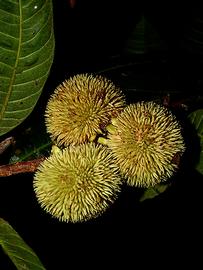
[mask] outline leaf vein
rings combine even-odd
[[[48,58],[44,61],[30,68],[24,70],[23,72],[26,72],[34,70],[32,69],[36,69],[36,68],[41,66],[48,62],[49,62],[52,57],[50,54],[49,58]],[[19,75],[18,73],[17,75]]]
[[[11,38],[9,39],[13,39],[18,40],[19,38],[12,36],[7,33],[0,31],[0,35],[1,34],[5,36]]]
[[[12,18],[12,16],[19,17],[18,15],[14,14],[3,9],[0,9],[0,11],[2,11],[4,13],[9,14]]]
[[[36,35],[35,35],[31,38],[27,40],[24,42],[22,42],[22,45],[24,45],[36,39],[41,33],[42,30],[43,32],[43,28],[48,24],[49,24],[49,17],[46,22],[42,25],[41,26],[40,30],[38,31]]]
[[[11,255],[11,256],[13,259],[17,258],[15,259],[19,260],[29,263],[27,264],[32,264],[33,265],[41,268],[42,269],[46,269],[44,267],[37,263],[35,263],[26,259],[23,258],[14,254],[10,251],[7,252]],[[16,265],[17,263],[20,267],[21,266],[23,265],[19,264],[20,263],[16,261]]]
[[[27,23],[29,20],[30,20],[37,14],[42,11],[42,8],[43,10],[46,5],[46,3],[44,3],[39,10],[32,15],[32,16],[25,20],[23,21]],[[27,29],[29,29],[28,27]],[[46,0],[46,2],[47,2],[47,1]]]
[[[41,90],[40,88],[38,91],[30,95],[23,98],[17,100],[13,100],[9,101],[9,104],[12,104],[27,100],[28,99],[36,95],[38,95],[38,94]],[[8,112],[7,110],[6,112]]]
[[[19,19],[20,17],[19,26],[19,40],[17,52],[15,64],[13,72],[11,78],[8,90],[8,92],[4,100],[6,100],[5,101],[0,112],[0,119],[2,119],[4,113],[8,105],[10,94],[11,96],[12,90],[12,86],[15,79],[15,73],[18,63],[20,52],[21,45],[22,39],[22,12],[21,1],[19,1],[19,15],[20,13]]]
[[[26,252],[31,254],[31,255],[35,256],[35,254],[30,248],[26,248],[20,245],[17,245],[11,242],[12,241],[8,242],[8,241],[3,239],[2,243],[7,245],[9,250],[14,248],[11,247],[17,247],[19,249],[25,250]],[[23,240],[19,237],[16,238],[21,241]]]
[[[20,57],[20,60],[25,59],[28,57],[29,57],[36,53],[41,51],[49,42],[53,36],[53,35],[52,31],[49,37],[49,39],[47,39],[43,46],[39,48],[39,49],[32,52],[32,53],[22,57]]]

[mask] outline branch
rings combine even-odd
[[[0,156],[10,145],[15,143],[15,141],[13,137],[9,137],[7,138],[1,142],[0,143]]]
[[[18,162],[14,164],[12,164],[4,165],[0,166],[0,177],[5,177],[21,173],[25,173],[32,172],[36,171],[36,170],[39,165],[45,158],[43,158],[45,157],[29,161]]]

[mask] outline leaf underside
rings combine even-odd
[[[54,49],[53,19],[52,6],[52,0],[43,1],[39,0],[22,0],[10,1],[0,0],[0,136],[11,130],[22,122],[32,111],[40,95],[49,74],[53,59]]]
[[[42,264],[37,256],[34,252],[24,241],[18,234],[7,222],[0,218],[0,245],[15,265],[18,270],[45,270],[44,266]]]

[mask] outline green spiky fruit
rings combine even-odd
[[[171,177],[178,166],[176,159],[182,155],[185,149],[184,141],[181,132],[180,124],[168,109],[153,102],[138,102],[138,103],[127,106],[121,114],[116,118],[112,120],[112,124],[107,128],[109,132],[107,143],[114,155],[120,168],[121,173],[126,179],[128,184],[132,186],[147,187],[153,186]]]
[[[101,215],[115,200],[119,194],[122,182],[119,174],[119,170],[111,153],[108,148],[100,145],[96,145],[92,143],[91,143],[74,146],[60,150],[54,151],[53,154],[42,163],[35,174],[33,184],[37,199],[41,206],[50,214],[62,221],[69,222],[82,222]]]
[[[79,74],[65,81],[57,87],[54,93],[49,100],[47,106],[45,114],[45,121],[47,128],[47,130],[51,137],[59,146],[64,145],[65,147],[71,144],[75,145],[95,140],[97,135],[102,133],[105,127],[110,121],[111,118],[117,116],[123,108],[125,104],[125,100],[120,88],[116,87],[113,82],[102,76],[95,76],[87,74]]]

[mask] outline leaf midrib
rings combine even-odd
[[[21,0],[19,0],[19,40],[18,47],[17,51],[15,64],[13,70],[13,72],[11,77],[9,86],[7,94],[2,105],[2,109],[0,113],[0,120],[2,120],[5,112],[8,105],[9,99],[11,95],[12,91],[13,84],[15,79],[16,71],[18,65],[20,52],[22,41],[22,7]]]

